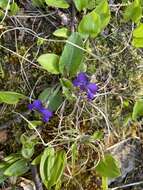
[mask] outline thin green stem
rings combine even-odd
[[[106,177],[102,177],[102,189],[104,190],[108,190],[108,178]]]

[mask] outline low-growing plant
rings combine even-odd
[[[53,33],[54,36],[66,39],[64,48],[60,56],[53,52],[40,55],[37,60],[42,69],[53,75],[57,75],[58,80],[55,85],[50,88],[48,86],[40,93],[38,97],[28,104],[29,114],[34,115],[36,119],[30,121],[19,113],[15,113],[22,117],[27,124],[29,130],[32,135],[30,136],[25,133],[21,135],[20,141],[22,145],[21,150],[4,158],[0,165],[0,184],[9,177],[14,176],[20,176],[28,172],[32,164],[33,165],[38,165],[42,181],[45,186],[49,190],[54,187],[59,190],[62,182],[62,176],[67,168],[69,170],[69,163],[71,168],[71,177],[76,176],[76,164],[79,154],[80,156],[79,148],[81,144],[87,144],[96,149],[97,144],[100,144],[99,134],[95,134],[87,136],[80,134],[77,128],[74,133],[70,128],[71,138],[69,134],[68,139],[64,139],[64,133],[60,140],[63,141],[61,146],[52,141],[47,143],[42,139],[39,129],[54,118],[56,112],[65,100],[72,103],[77,101],[92,102],[100,91],[100,85],[91,81],[84,60],[87,52],[86,46],[90,38],[94,38],[101,34],[110,21],[111,15],[110,7],[107,0],[98,1],[82,0],[75,0],[71,3],[65,0],[33,0],[33,5],[41,7],[50,6],[56,8],[69,9],[73,2],[77,11],[84,15],[79,22],[75,33],[68,28],[60,28]],[[142,2],[139,0],[135,0],[130,3],[124,11],[123,16],[125,22],[130,21],[130,20],[136,24],[136,27],[133,31],[133,36],[132,45],[136,47],[143,47],[143,25],[141,21],[142,13]],[[93,169],[97,171],[102,178],[102,185],[104,190],[108,189],[108,178],[114,178],[120,176],[120,167],[111,154],[101,154],[98,159],[98,161]],[[29,98],[20,93],[9,91],[0,91],[0,103],[13,104],[17,104],[22,99],[28,102]],[[0,7],[2,10],[2,14],[7,9],[12,15],[17,13],[19,9],[17,4],[13,1],[12,3],[7,0],[2,0],[0,3]],[[141,98],[134,105],[132,119],[134,120],[143,115],[143,102]],[[43,144],[43,150],[36,156],[35,147],[39,144]],[[43,43],[47,39],[42,38],[38,38],[38,43]],[[60,136],[60,127],[57,132],[57,136]],[[101,152],[100,148],[97,152]],[[31,132],[32,129],[33,135]]]

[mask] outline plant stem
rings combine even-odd
[[[37,168],[35,165],[31,165],[31,171],[34,183],[35,183],[36,190],[43,190],[42,184],[39,177],[38,173]]]
[[[102,177],[102,189],[104,190],[108,190],[108,178],[106,177]]]
[[[75,30],[75,22],[76,14],[76,10],[74,4],[74,3],[75,2],[71,1],[72,10],[71,15],[71,32],[74,32]]]

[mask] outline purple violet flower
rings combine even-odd
[[[32,110],[36,110],[39,111],[43,106],[42,107],[42,102],[39,100],[34,100],[34,102],[33,103],[28,105],[28,109],[32,111]]]
[[[96,94],[98,90],[98,86],[94,83],[89,83],[87,86],[87,95],[88,99],[93,100],[95,95]]]
[[[95,94],[96,94],[98,90],[98,86],[94,83],[92,83],[90,82],[88,77],[86,73],[80,72],[82,73],[79,73],[75,79],[74,78],[73,84],[75,87],[79,87],[81,91],[85,91],[87,94],[87,96],[89,100],[93,100],[95,96]]]
[[[40,110],[41,115],[42,113],[43,120],[44,122],[48,122],[49,120],[53,115],[53,113],[49,110],[45,108],[44,108]]]
[[[79,73],[75,79],[74,78],[73,84],[75,87],[79,87],[81,91],[82,90],[85,90],[85,88],[89,82],[88,75],[87,77],[86,73],[80,72],[82,73]]]
[[[44,122],[48,122],[49,120],[53,115],[53,114],[49,109],[45,108],[44,107],[42,104],[43,103],[39,100],[34,100],[34,102],[33,103],[28,105],[28,109],[32,111],[35,110],[39,112],[42,116]]]

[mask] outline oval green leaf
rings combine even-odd
[[[142,9],[140,0],[134,0],[128,7],[127,5],[127,9],[126,7],[123,17],[124,15],[124,20],[127,21],[131,20],[136,23],[141,19],[142,15]]]
[[[22,94],[10,91],[0,91],[0,103],[15,104],[17,104],[20,99],[23,99],[27,97]]]
[[[5,9],[6,8],[8,4],[8,0],[1,0],[0,3],[0,8]],[[9,8],[9,7],[8,6],[8,8]]]
[[[49,147],[45,149],[41,157],[40,166],[40,175],[43,182],[46,187],[48,188],[48,182],[50,173],[49,173],[52,167],[53,167],[55,156],[54,158],[55,153],[54,149],[51,147]]]
[[[96,170],[102,177],[107,177],[112,179],[113,178],[119,177],[121,174],[119,164],[117,161],[118,160],[115,160],[113,156],[109,154],[108,154],[104,156],[104,159],[100,160],[99,164],[97,165]]]
[[[44,54],[40,56],[37,60],[39,63],[43,68],[44,69],[53,74],[59,74],[59,56],[55,54],[50,54],[51,53],[47,54]]]
[[[10,15],[16,15],[19,11],[20,8],[19,7],[17,4],[18,3],[12,3],[10,6]]]
[[[53,34],[54,36],[66,38],[68,37],[68,29],[64,27],[63,28],[57,29]]]
[[[20,176],[27,172],[29,169],[29,168],[28,164],[26,160],[19,160],[17,161],[11,165],[5,170],[4,175],[9,176]]]
[[[80,23],[79,22],[78,30],[81,34],[86,35],[84,36],[88,35],[92,37],[95,37],[100,33],[101,23],[100,17],[95,11],[94,9],[93,11],[84,16]]]
[[[40,165],[40,174],[43,182],[48,189],[50,189],[50,188],[58,183],[65,167],[66,161],[66,152],[62,150],[55,153],[54,149],[51,147],[49,147],[45,149],[43,154],[41,158]]]
[[[100,17],[101,22],[100,27],[101,32],[108,24],[110,20],[111,15],[110,12],[110,8],[108,3],[107,0],[102,0],[96,8],[95,11]]]

